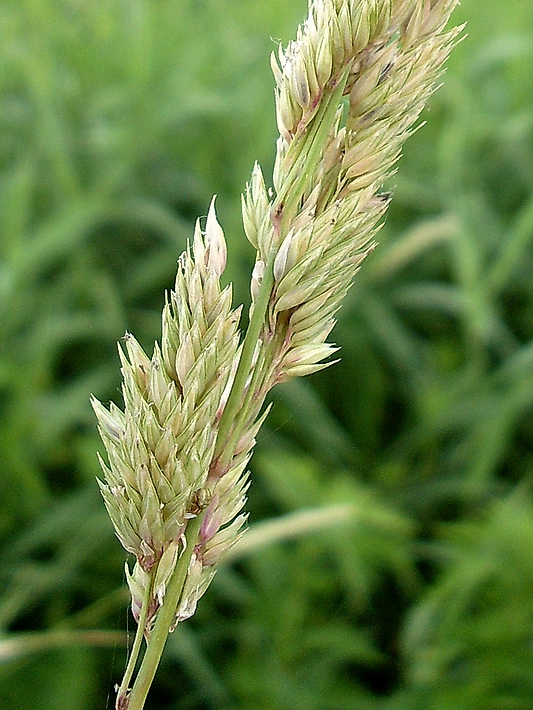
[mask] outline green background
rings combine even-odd
[[[409,142],[394,182],[395,198],[376,250],[364,266],[342,310],[333,338],[342,347],[340,363],[318,375],[279,387],[252,461],[251,524],[322,506],[349,504],[348,519],[328,521],[312,532],[251,551],[220,570],[194,617],[172,635],[146,710],[527,710],[533,707],[533,181],[533,9],[530,0],[463,0],[455,19],[468,22],[468,37],[453,53],[442,86],[424,117],[427,123]],[[305,0],[0,0],[0,707],[10,710],[86,710],[111,708],[125,660],[125,629],[132,630],[123,583],[124,553],[114,536],[96,487],[98,441],[88,395],[120,402],[116,341],[129,329],[149,350],[160,332],[160,309],[196,216],[205,214],[213,192],[229,245],[228,279],[235,282],[236,300],[246,303],[252,250],[241,231],[239,197],[256,158],[270,172],[276,134],[268,56],[278,40],[287,43],[306,14]]]

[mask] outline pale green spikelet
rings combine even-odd
[[[198,495],[202,491],[204,508],[212,501],[218,501],[216,515],[221,527],[231,522],[244,503],[245,461],[233,472],[233,494],[222,496],[217,488],[217,482],[208,480],[224,393],[233,376],[239,352],[238,322],[240,310],[232,310],[231,288],[221,289],[219,279],[225,265],[226,255],[225,240],[212,203],[203,233],[197,223],[192,248],[181,256],[175,286],[163,310],[162,347],[156,343],[152,357],[148,358],[137,341],[129,333],[125,338],[125,351],[119,349],[122,363],[124,411],[112,404],[108,410],[93,398],[93,405],[108,456],[109,466],[102,462],[105,480],[100,487],[117,535],[125,548],[136,556],[135,570],[128,577],[135,615],[140,608],[149,573],[156,567],[153,612],[157,610],[179,554],[187,521],[198,513]],[[233,534],[226,547],[238,538],[235,526],[230,529]],[[205,542],[210,545],[218,527]]]
[[[457,0],[399,0],[364,2],[353,0],[313,0],[308,17],[294,42],[271,59],[276,83],[276,110],[280,130],[274,174],[275,195],[270,202],[271,225],[266,238],[257,242],[256,281],[261,279],[269,248],[277,251],[273,266],[274,281],[269,308],[269,322],[261,337],[268,348],[277,340],[275,383],[325,367],[324,361],[336,348],[323,344],[335,323],[334,315],[363,260],[375,246],[374,240],[391,198],[382,186],[393,173],[402,147],[434,88],[436,80],[461,28],[445,31],[446,24]],[[253,223],[252,204],[264,215],[266,189],[257,190],[257,167],[247,192],[248,223]],[[300,315],[299,311],[311,302],[321,305]]]

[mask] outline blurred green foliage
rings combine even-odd
[[[353,503],[353,520],[253,551],[220,571],[194,618],[172,635],[148,708],[174,710],[528,710],[533,707],[533,217],[533,17],[529,0],[463,0],[456,20],[468,20],[468,38],[453,52],[442,90],[433,98],[426,124],[409,142],[394,183],[395,199],[377,249],[359,275],[335,330],[343,361],[316,376],[280,387],[254,457],[251,523],[333,503]],[[120,680],[125,658],[125,629],[131,629],[123,583],[123,556],[96,490],[98,440],[88,398],[117,399],[120,378],[115,342],[129,329],[149,349],[159,333],[161,305],[196,215],[204,214],[214,192],[231,251],[228,278],[235,282],[236,299],[246,302],[251,252],[240,227],[239,196],[256,158],[270,170],[276,131],[268,59],[274,41],[290,39],[305,13],[305,0],[1,0],[0,5],[0,495],[0,707],[10,710],[89,710],[113,706],[113,684]]]

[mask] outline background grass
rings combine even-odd
[[[443,84],[425,117],[428,124],[409,141],[395,183],[396,196],[377,249],[356,280],[333,337],[342,347],[342,363],[316,376],[280,387],[252,463],[251,522],[255,523],[312,507],[348,502],[352,513],[344,522],[247,553],[220,571],[195,616],[172,636],[148,708],[166,710],[525,710],[533,707],[533,182],[533,17],[529,0],[463,0],[455,19],[468,21],[468,38],[454,52]],[[118,398],[119,368],[115,342],[129,329],[149,348],[158,335],[164,290],[172,285],[177,257],[214,192],[231,251],[228,278],[236,283],[236,298],[246,302],[251,252],[240,226],[239,195],[257,158],[268,172],[272,164],[275,126],[268,56],[274,41],[290,39],[305,13],[305,0],[102,0],[1,0],[0,5],[0,569],[0,707],[10,710],[94,710],[113,706],[113,684],[120,680],[125,658],[125,629],[131,629],[123,583],[124,555],[112,532],[96,488],[98,438],[88,400],[91,391],[104,401]]]

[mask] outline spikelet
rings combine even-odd
[[[436,85],[436,81],[461,29],[444,29],[458,0],[311,0],[308,19],[298,30],[297,39],[271,57],[276,84],[276,115],[280,132],[274,170],[274,197],[269,201],[260,170],[257,165],[242,202],[247,235],[258,250],[251,295],[255,299],[270,251],[276,254],[273,266],[274,283],[269,306],[269,319],[261,337],[270,353],[274,339],[278,344],[271,384],[316,371],[332,363],[324,362],[337,348],[324,342],[334,326],[337,310],[363,260],[374,248],[376,235],[390,201],[390,193],[382,190],[385,182],[393,173],[403,145]],[[264,218],[270,213],[270,225]]]
[[[244,518],[236,516],[244,505],[246,488],[245,459],[230,469],[225,481],[209,480],[208,475],[215,446],[217,427],[226,390],[230,386],[239,353],[239,310],[232,310],[231,287],[221,290],[219,279],[226,262],[226,247],[223,232],[216,218],[213,199],[203,233],[197,222],[192,248],[180,257],[175,286],[163,310],[161,347],[156,343],[152,357],[148,357],[132,335],[125,335],[125,350],[119,349],[122,363],[124,412],[112,403],[108,410],[96,398],[92,401],[110,465],[101,462],[105,479],[100,488],[117,536],[127,551],[136,556],[133,573],[127,572],[134,615],[138,617],[145,588],[153,571],[155,579],[150,618],[154,616],[163,599],[166,586],[182,549],[187,522],[205,507],[207,511],[195,554],[196,566],[193,577],[200,588],[205,587],[222,553],[237,540]],[[192,610],[194,593],[188,593],[187,608]]]

